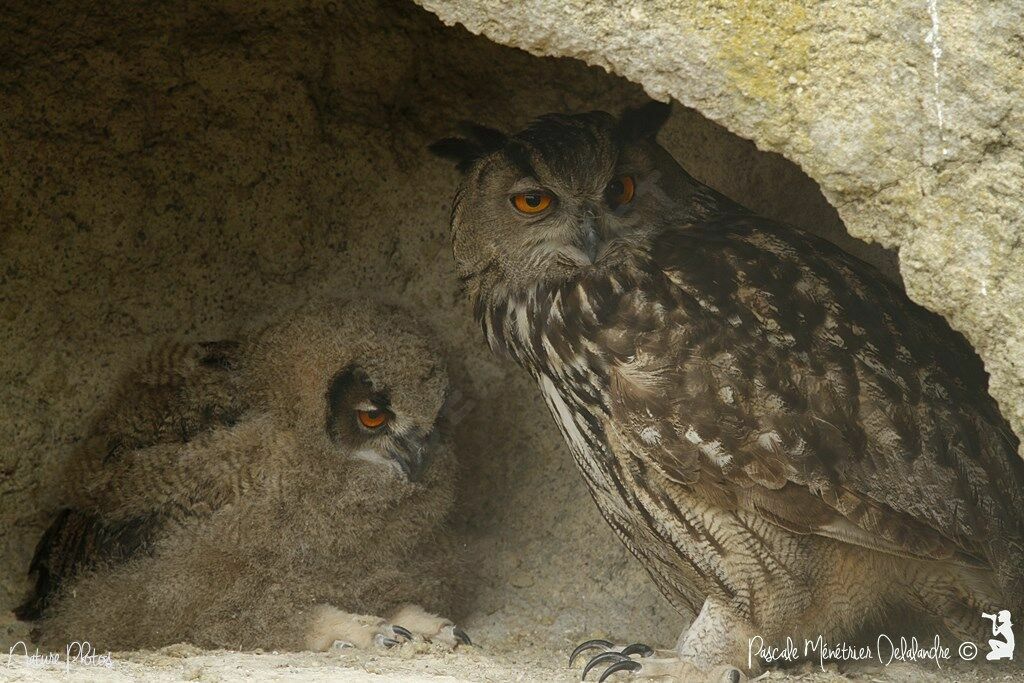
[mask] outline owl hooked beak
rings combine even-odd
[[[604,240],[601,226],[598,220],[598,207],[588,202],[583,208],[583,216],[573,243],[586,259],[588,265],[592,265],[596,260]]]
[[[392,461],[410,483],[416,483],[420,480],[426,468],[425,445],[424,439],[418,437],[418,435],[399,434],[392,437],[393,445],[389,443],[388,454]]]
[[[581,227],[581,250],[587,257],[591,264],[595,262],[600,243],[600,239],[597,233],[596,226],[596,221],[593,215],[589,214],[585,217]]]
[[[395,470],[398,475],[411,483],[419,482],[426,468],[425,448],[423,443],[413,438],[395,435],[388,438],[385,447],[379,450],[375,448],[365,447],[358,450],[353,454],[354,458]]]

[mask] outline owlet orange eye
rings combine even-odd
[[[384,425],[389,419],[388,413],[383,410],[376,409],[372,410],[357,410],[357,418],[362,426],[369,429],[377,429]]]
[[[533,214],[538,214],[546,210],[552,204],[552,195],[542,192],[529,192],[513,195],[512,202],[515,208],[522,213],[530,215]]]
[[[635,195],[635,182],[632,176],[627,175],[619,178],[609,183],[605,191],[607,200],[613,209],[631,202]]]

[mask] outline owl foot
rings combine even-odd
[[[610,664],[598,679],[598,683],[602,683],[607,679],[617,673],[627,673],[632,679],[664,679],[689,683],[745,683],[748,679],[740,670],[730,666],[720,666],[709,670],[700,668],[690,662],[675,657],[669,658],[652,658],[640,661],[614,653],[604,653],[594,658],[588,665],[594,664],[598,658],[609,657],[603,661]]]
[[[638,655],[641,657],[649,657],[654,655],[656,651],[645,644],[637,643],[623,646],[614,644],[610,641],[602,639],[594,639],[583,642],[571,653],[568,666],[571,668],[576,658],[584,652],[592,650],[598,650],[602,653],[614,653],[628,657],[632,655]],[[672,654],[666,651],[665,656],[669,656]]]
[[[627,673],[632,678],[667,678],[672,680],[698,683],[744,683],[748,678],[738,669],[731,666],[721,666],[706,670],[678,657],[672,652],[666,652],[669,656],[655,656],[655,649],[640,643],[628,645],[620,649],[609,641],[597,639],[585,642],[576,648],[570,657],[570,668],[577,656],[584,652],[597,649],[603,651],[592,657],[583,669],[581,680],[585,680],[590,671],[603,665],[607,667],[597,680],[601,683],[616,673]]]
[[[350,647],[362,649],[370,649],[374,647],[390,648],[414,638],[414,633],[402,626],[388,623],[380,617],[347,613],[327,605],[320,605],[314,612],[312,625],[306,636],[306,645],[309,650],[320,651]]]
[[[472,645],[471,640],[466,632],[449,620],[430,613],[417,605],[410,604],[402,607],[392,615],[390,621],[394,623],[401,623],[406,631],[411,633],[410,640],[418,637],[428,642],[441,644],[453,650],[460,645]]]
[[[414,635],[409,631],[400,625],[383,623],[383,621],[379,626],[376,632],[372,634],[372,644],[377,647],[388,649],[414,639]],[[336,640],[332,645],[333,649],[352,647],[361,647],[353,643],[342,640]]]
[[[404,642],[419,640],[442,645],[452,650],[461,645],[472,645],[469,635],[451,621],[432,614],[415,605],[404,605],[387,620],[375,616],[346,613],[329,605],[320,605],[314,610],[312,622],[305,638],[305,644],[308,649],[316,651],[348,647],[363,649],[378,648],[391,648]]]

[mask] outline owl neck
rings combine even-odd
[[[580,270],[575,276],[541,283],[526,290],[512,291],[494,288],[477,296],[475,314],[494,353],[510,357],[537,377],[544,376],[558,378],[564,375],[588,375],[599,381],[606,373],[607,350],[595,343],[602,331],[607,328],[624,295],[635,290],[658,274],[641,255],[612,268]]]
[[[531,373],[540,386],[542,395],[591,491],[610,491],[615,489],[614,462],[604,427],[610,415],[609,374],[614,349],[607,345],[603,336],[623,296],[641,286],[641,270],[624,266],[616,270],[588,273],[557,283],[539,285],[529,291],[482,299],[477,308],[477,315],[489,344],[496,353],[510,357]]]

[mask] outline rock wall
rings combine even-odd
[[[658,0],[626,6],[612,0],[530,0],[514,3],[497,0],[417,0],[448,23],[457,22],[500,43],[524,48],[537,55],[572,56],[626,77],[658,99],[672,97],[740,135],[799,164],[818,183],[852,235],[899,251],[902,275],[911,298],[944,316],[973,343],[991,375],[991,391],[1019,436],[1024,436],[1024,111],[1024,1],[984,1],[899,0],[888,3],[820,3],[791,0]]]
[[[465,117],[508,129],[547,111],[616,110],[646,99],[639,86],[578,61],[536,57],[451,27],[407,1],[315,2],[183,1],[145,6],[125,1],[38,3],[16,0],[0,11],[0,348],[0,606],[10,607],[29,587],[24,575],[35,541],[55,510],[53,474],[79,441],[98,402],[121,371],[153,340],[170,334],[210,340],[316,294],[374,287],[425,311],[450,349],[460,418],[456,437],[463,463],[459,526],[470,560],[458,616],[477,641],[494,651],[565,645],[590,634],[670,645],[686,619],[672,611],[601,521],[531,381],[515,368],[490,356],[462,299],[448,250],[446,224],[455,172],[424,149]],[[953,321],[984,320],[991,326],[969,330],[991,362],[1014,341],[1007,322],[987,313],[1021,272],[996,271],[1021,255],[995,236],[999,222],[926,223],[935,195],[919,207],[884,200],[909,182],[893,150],[894,185],[869,193],[871,165],[850,151],[848,175],[811,166],[860,235],[876,234],[889,245],[915,245],[902,265],[916,296],[927,302],[947,291],[961,294],[936,309],[962,308]],[[817,186],[793,164],[730,133],[693,110],[678,106],[662,140],[695,175],[766,215],[820,232],[898,277],[893,254],[851,238]],[[609,43],[607,60],[648,50],[652,60],[621,71],[661,95],[671,93],[765,144],[779,102],[796,95],[797,84],[770,98],[759,91],[711,106],[693,93],[714,91],[712,81],[688,95],[668,87],[699,75],[653,57],[686,52],[678,41],[657,45],[654,35]],[[989,236],[989,305],[963,294],[974,281],[959,273],[928,279],[935,264],[921,249],[951,237],[954,228]],[[937,161],[925,190],[953,192],[956,183],[936,180],[943,173],[966,174],[1013,154],[1009,145],[970,166],[956,140],[952,104],[946,143],[962,161]],[[587,32],[611,24],[593,11],[564,50],[598,61]],[[495,22],[476,24],[485,6],[461,5],[468,24],[510,41]],[[518,35],[533,51],[555,50],[562,33],[549,28],[542,43],[528,43],[526,26]],[[762,98],[763,129],[739,125]],[[978,250],[942,254],[952,269]],[[1011,374],[1003,370],[996,388],[1012,399]],[[716,28],[679,19],[682,33]],[[772,144],[797,158],[782,130]],[[913,210],[917,220],[889,220],[886,213]],[[457,8],[435,3],[432,7],[450,19]],[[975,178],[982,198],[997,190]],[[814,88],[809,72],[800,77],[805,93]],[[754,39],[754,48],[771,45],[770,35]],[[1015,207],[992,199],[993,212]],[[875,108],[879,126],[892,118]],[[729,50],[745,51],[738,38]]]

